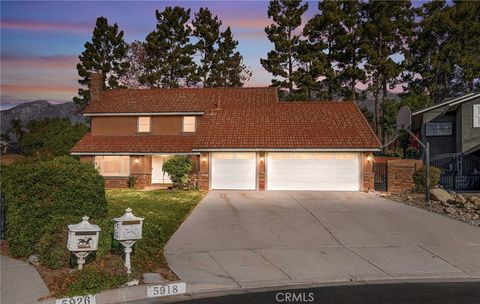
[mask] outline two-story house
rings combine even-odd
[[[480,190],[480,93],[471,93],[464,96],[452,99],[416,112],[412,114],[412,130],[420,134],[420,138],[425,142],[429,142],[430,146],[430,153],[431,165],[441,168],[442,170],[441,184],[448,189],[459,190]]]
[[[169,178],[162,170],[163,161],[175,155],[189,155],[193,162],[192,176],[198,176],[200,189],[301,190],[338,190],[355,191],[372,188],[373,180],[370,160],[371,152],[380,150],[380,143],[354,102],[279,102],[276,88],[191,88],[169,89],[114,89],[102,91],[102,75],[93,74],[91,80],[91,101],[82,114],[90,118],[91,130],[72,150],[71,154],[80,156],[81,161],[94,163],[106,180],[106,187],[127,187],[127,176],[136,176],[139,188],[155,184],[169,184]]]

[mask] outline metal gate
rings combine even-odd
[[[440,180],[440,184],[446,189],[452,190],[471,191],[476,191],[480,190],[480,158],[471,155],[455,154],[451,153],[437,156],[430,161],[430,165],[437,167],[442,171]]]
[[[373,164],[374,178],[374,190],[377,191],[387,191],[387,179],[388,181],[387,174],[387,164],[385,163],[375,163]]]

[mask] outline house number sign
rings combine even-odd
[[[184,294],[186,293],[186,283],[184,282],[176,282],[178,283],[162,284],[163,285],[149,286],[147,288],[147,296],[150,297],[157,297],[168,296]]]
[[[95,295],[86,295],[84,296],[76,296],[69,298],[57,299],[55,303],[58,304],[96,304],[96,302]]]

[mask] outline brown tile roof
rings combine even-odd
[[[92,136],[89,132],[71,149],[71,153],[87,154],[88,153],[188,153],[192,151],[194,136],[190,135],[161,135],[117,136]]]
[[[228,103],[243,103],[276,101],[277,97],[276,88],[268,87],[261,88],[187,88],[165,89],[116,89],[103,91],[101,101],[97,102],[91,102],[84,111],[85,114],[102,113],[147,113],[170,112],[205,112],[214,107],[219,101],[221,104]]]
[[[199,128],[194,144],[194,149],[202,150],[215,149],[349,149],[364,149],[379,148],[380,144],[367,122],[355,104],[351,102],[266,102],[253,105],[247,105],[240,103],[225,105],[222,109],[205,115]]]

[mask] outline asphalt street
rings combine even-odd
[[[225,303],[232,304],[303,304],[307,303],[330,304],[426,304],[475,304],[480,303],[480,282],[458,282],[450,283],[443,282],[439,283],[408,283],[336,286],[302,289],[292,289],[253,293],[246,293],[209,298],[175,301],[176,304],[221,304]],[[161,303],[170,302],[174,299],[160,298],[159,298],[130,303]]]

